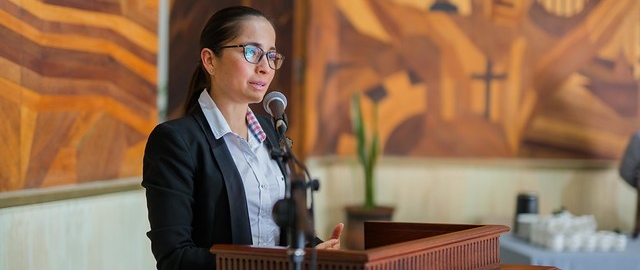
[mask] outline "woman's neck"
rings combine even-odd
[[[239,105],[237,106],[231,106],[219,107],[224,117],[231,129],[231,131],[235,133],[246,140],[248,136],[248,129],[246,121],[246,116],[248,105]]]

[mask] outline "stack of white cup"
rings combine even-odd
[[[625,251],[627,243],[627,236],[610,231],[597,231],[597,223],[594,216],[590,215],[578,216],[574,216],[566,210],[558,214],[546,216],[527,216],[518,219],[518,223],[519,229],[526,228],[522,232],[518,231],[518,236],[531,242],[554,251],[582,252],[591,252],[598,251],[602,252],[617,251]],[[531,234],[526,235],[527,231]]]

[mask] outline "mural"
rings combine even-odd
[[[141,175],[143,153],[148,134],[158,122],[157,99],[158,1],[154,0],[46,0],[1,0],[0,8],[0,116],[0,192],[109,180]],[[216,10],[224,6],[238,4],[252,5],[251,1],[230,0],[222,1],[171,1],[171,36],[170,47],[171,77],[170,102],[172,113],[181,104],[185,90],[198,58],[197,39],[206,19]],[[293,1],[289,0],[256,1],[255,6],[273,16],[278,29],[278,47],[288,53],[287,58],[290,63],[280,70],[272,86],[286,93],[292,88],[290,78],[296,57],[292,56]]]
[[[137,1],[7,0],[0,2],[0,71],[0,183],[0,192],[104,180],[140,175],[142,168],[142,155],[148,134],[157,122],[156,100],[157,1]]]
[[[635,0],[492,0],[425,1],[413,0],[333,0],[329,1],[312,1],[307,53],[308,63],[305,82],[307,114],[305,150],[312,156],[336,154],[353,155],[354,144],[349,119],[349,99],[357,90],[366,94],[365,110],[377,102],[379,109],[379,129],[385,155],[421,157],[462,157],[615,159],[620,157],[632,132],[640,127],[640,2]]]

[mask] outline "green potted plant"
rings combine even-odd
[[[364,221],[381,220],[391,220],[393,212],[393,207],[379,205],[376,201],[375,184],[376,179],[375,176],[377,163],[381,152],[379,142],[378,128],[377,124],[378,120],[378,104],[374,102],[373,105],[371,119],[371,129],[368,129],[363,116],[361,100],[361,94],[357,92],[352,96],[351,103],[351,116],[353,132],[356,139],[356,152],[359,164],[363,171],[364,181],[364,203],[360,205],[346,206],[347,221],[346,228],[346,248],[364,250]]]

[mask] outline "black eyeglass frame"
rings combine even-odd
[[[217,47],[216,50],[219,50],[227,48],[243,48],[243,58],[248,62],[252,64],[258,64],[263,58],[266,54],[268,66],[272,69],[276,70],[280,69],[285,59],[285,56],[280,53],[276,51],[269,51],[265,52],[262,48],[254,44],[237,44],[235,45],[229,45]],[[251,46],[256,48],[260,50],[261,54],[257,61],[255,63],[250,61],[247,57],[247,51],[246,47],[249,47],[247,46]],[[275,62],[277,59],[281,62],[280,66],[276,67],[272,66],[272,63],[268,60],[270,59],[274,59],[273,65],[276,65]],[[270,57],[268,53],[273,52],[277,55],[274,57],[280,56],[279,59],[278,58]]]

